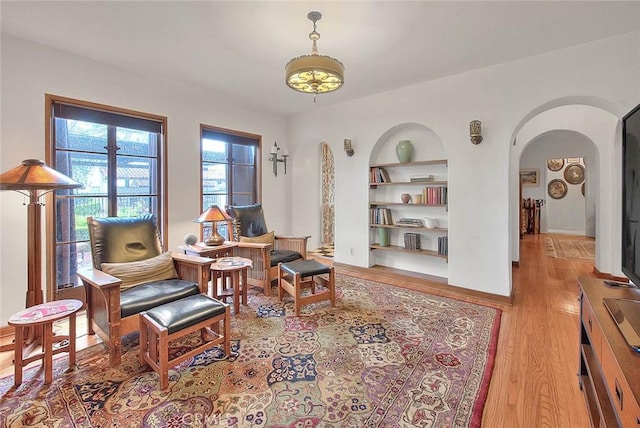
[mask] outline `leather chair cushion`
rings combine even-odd
[[[271,267],[276,266],[280,263],[285,263],[294,261],[302,258],[302,256],[299,252],[290,250],[273,250],[270,254],[270,263]]]
[[[327,266],[315,260],[300,260],[287,263],[281,265],[281,269],[286,271],[291,274],[300,273],[301,277],[305,278],[303,277],[318,275],[329,273],[331,269]]]
[[[137,217],[125,217],[89,218],[88,225],[94,268],[101,269],[102,263],[120,263],[144,260],[160,255],[162,250],[158,235],[155,217],[151,214],[147,214]]]
[[[261,204],[250,204],[252,205],[236,206],[227,206],[227,212],[239,225],[239,236],[254,237],[263,235],[268,232]]]
[[[197,324],[201,322],[225,313],[225,305],[221,302],[211,297],[204,294],[197,294],[156,307],[147,311],[146,315],[162,326],[167,328],[168,334],[172,334],[176,332]]]
[[[178,277],[170,251],[162,254],[145,260],[122,263],[102,263],[101,268],[102,271],[115,277],[123,281],[119,289],[123,290],[149,282],[168,279],[173,279]]]
[[[169,279],[143,284],[120,292],[121,314],[122,318],[177,300],[200,293],[197,283],[178,279]]]

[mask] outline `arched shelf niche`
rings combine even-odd
[[[404,123],[392,127],[379,137],[371,153],[369,165],[369,265],[386,266],[441,278],[445,283],[448,276],[448,211],[447,207],[448,187],[448,169],[446,152],[441,139],[430,127],[416,123]],[[411,162],[401,163],[396,153],[396,145],[403,140],[410,140],[413,146]],[[403,202],[403,194],[411,196],[407,203]],[[401,218],[409,221],[414,223],[400,222]]]

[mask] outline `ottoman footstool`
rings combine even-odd
[[[230,309],[228,305],[210,297],[204,294],[198,294],[159,306],[141,313],[140,318],[140,364],[147,363],[160,377],[160,386],[162,390],[168,387],[168,369],[185,360],[217,345],[222,344],[226,355],[230,355]],[[200,329],[204,343],[190,351],[169,361],[169,341],[185,336]],[[219,326],[223,322],[223,332]],[[206,340],[209,335],[211,340]]]
[[[330,300],[332,308],[335,306],[335,281],[334,268],[323,264],[315,260],[300,260],[286,263],[280,263],[278,271],[278,292],[279,300],[283,300],[283,293],[286,292],[294,298],[294,303],[296,316],[300,315],[301,307],[308,304],[326,300]],[[311,287],[311,293],[306,295],[302,295],[302,289],[306,287]],[[323,285],[327,289],[316,293],[316,284]]]

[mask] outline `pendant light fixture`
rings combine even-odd
[[[342,87],[344,80],[344,65],[339,61],[331,57],[318,54],[317,47],[317,41],[321,36],[316,30],[316,23],[321,19],[322,13],[315,11],[308,12],[307,18],[313,22],[313,31],[308,35],[312,42],[312,50],[311,54],[297,57],[290,60],[286,65],[286,82],[289,87],[300,92],[314,94],[314,103],[316,95],[334,91]]]

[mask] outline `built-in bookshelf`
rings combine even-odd
[[[399,163],[383,163],[370,165],[369,170],[370,203],[370,230],[386,229],[388,233],[396,234],[392,241],[402,242],[404,236],[404,245],[380,245],[380,240],[375,238],[378,234],[372,234],[371,250],[403,252],[447,259],[448,251],[448,227],[440,225],[426,224],[421,219],[439,208],[447,213],[448,183],[446,175],[441,172],[443,165],[446,171],[447,159]],[[428,241],[431,248],[422,248],[420,239],[423,235],[430,238],[421,241]],[[400,193],[412,195],[410,202],[401,200]],[[437,242],[437,249],[433,246]]]

